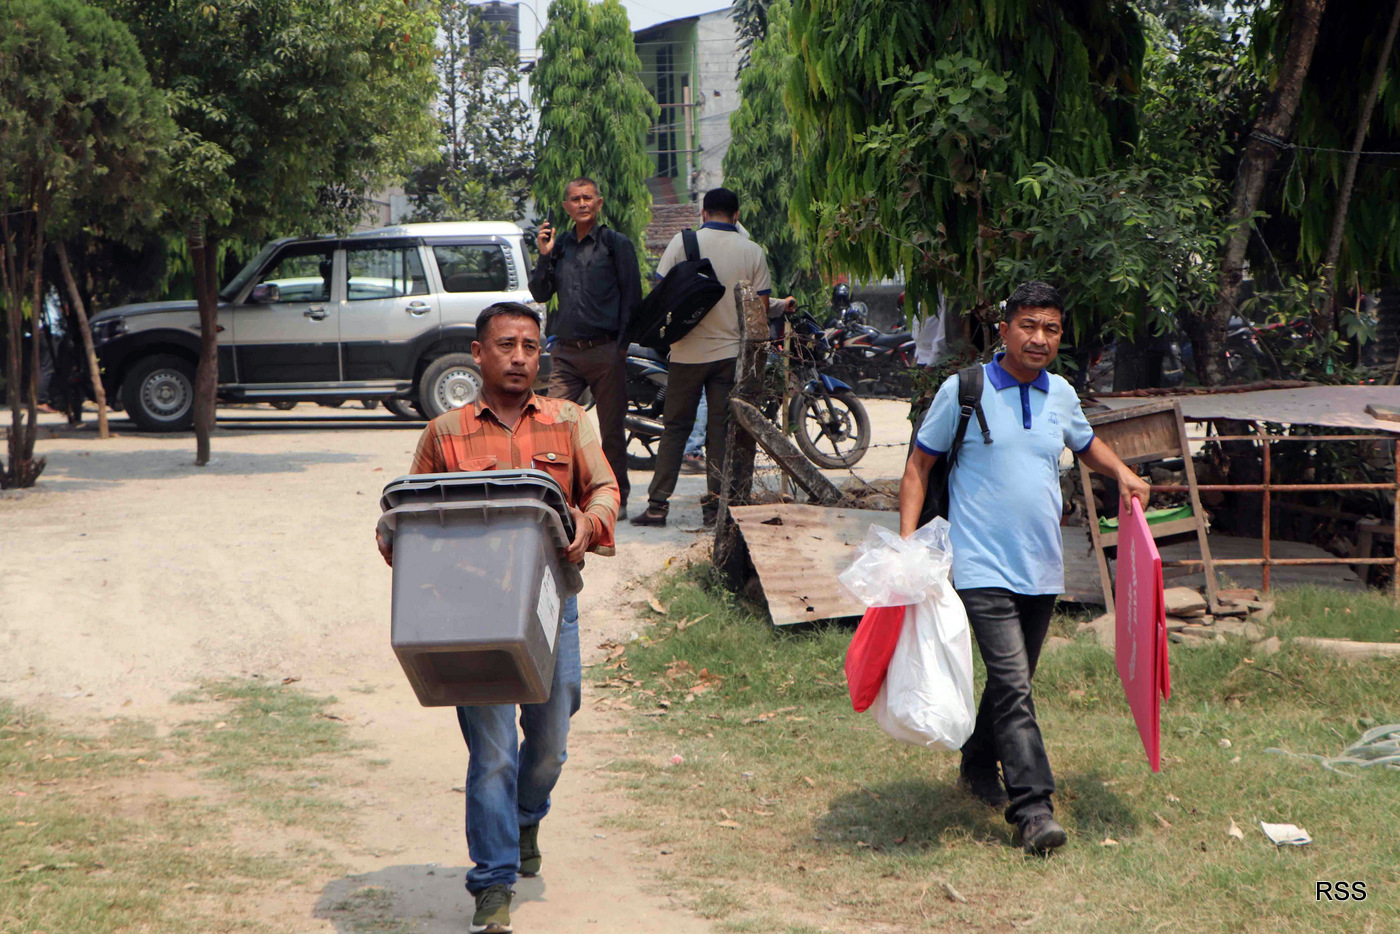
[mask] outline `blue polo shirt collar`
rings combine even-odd
[[[1033,381],[1024,384],[1002,367],[1001,362],[1005,356],[1005,352],[999,352],[994,355],[993,363],[986,368],[987,375],[996,390],[1001,390],[1015,386],[1028,386],[1048,393],[1050,388],[1049,376],[1045,370],[1041,370]]]
[[[710,229],[731,232],[738,232],[737,226],[733,224],[729,224],[715,221],[707,221],[701,225],[701,229]]]

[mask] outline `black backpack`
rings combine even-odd
[[[930,470],[925,499],[918,520],[918,526],[922,527],[937,516],[949,517],[950,492],[949,487],[949,476],[956,463],[966,430],[972,417],[976,417],[985,444],[991,444],[992,440],[980,402],[985,371],[981,365],[974,365],[958,371],[958,397],[960,414],[951,447],[946,456],[938,459]],[[915,421],[914,434],[915,438],[928,410],[926,406]],[[910,454],[914,448],[914,441],[911,437]]]
[[[682,231],[685,258],[670,269],[662,280],[656,283],[629,324],[628,340],[664,354],[669,352],[670,345],[687,335],[724,296],[726,288],[715,272],[709,259],[701,257],[696,232],[688,228]]]

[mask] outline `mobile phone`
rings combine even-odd
[[[552,227],[556,226],[555,225],[554,213],[553,208],[547,209],[546,222]]]

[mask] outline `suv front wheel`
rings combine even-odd
[[[195,366],[179,356],[163,354],[149,357],[136,363],[125,377],[122,387],[122,400],[129,418],[143,431],[162,432],[188,430],[193,424]]]
[[[462,353],[451,353],[433,360],[422,374],[419,392],[421,406],[427,418],[431,419],[475,401],[480,393],[482,382],[479,370],[470,354]]]

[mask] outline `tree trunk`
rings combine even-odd
[[[1217,303],[1206,315],[1203,346],[1196,348],[1198,373],[1203,383],[1210,386],[1223,385],[1228,380],[1225,346],[1229,320],[1238,312],[1246,251],[1253,228],[1251,217],[1257,209],[1266,181],[1291,133],[1293,119],[1316,44],[1320,22],[1327,0],[1298,0],[1286,50],[1275,89],[1252,129],[1237,171],[1233,198],[1228,219],[1234,227],[1222,253],[1220,265],[1221,287]]]
[[[1325,297],[1321,307],[1314,314],[1314,330],[1319,341],[1323,341],[1334,324],[1328,319],[1335,295],[1338,265],[1346,221],[1363,143],[1369,131],[1369,124],[1400,25],[1400,0],[1397,0],[1385,39],[1382,44],[1378,61],[1355,133],[1340,189],[1325,257],[1326,281]]]
[[[210,458],[210,438],[215,421],[215,409],[218,378],[217,367],[217,297],[215,280],[216,244],[205,237],[203,223],[190,225],[187,231],[187,242],[194,270],[195,292],[199,310],[201,349],[195,380],[194,421],[197,448],[195,466],[206,466]]]
[[[756,444],[754,438],[731,417],[726,420],[726,453],[721,469],[719,508],[711,563],[724,572],[732,589],[737,590],[744,585],[744,571],[747,554],[741,533],[729,512],[729,507],[747,504],[751,495]],[[747,280],[740,280],[733,289],[738,316],[740,343],[736,366],[736,380],[732,395],[756,406],[761,404],[766,353],[767,324],[765,307]]]
[[[42,459],[35,461],[33,453],[37,439],[37,421],[38,413],[37,390],[40,374],[40,347],[41,331],[44,321],[43,296],[44,292],[43,257],[45,247],[44,232],[45,217],[41,211],[36,211],[34,231],[31,312],[30,357],[27,381],[27,401],[28,423],[25,430],[21,452],[21,461],[24,471],[22,482],[16,485],[24,487],[32,486],[46,465]]]
[[[79,325],[79,330],[87,359],[89,372],[98,412],[99,437],[104,440],[110,438],[105,390],[102,380],[86,310],[74,277],[64,241],[60,239],[56,241],[55,246],[61,270]]]
[[[23,367],[21,351],[23,317],[22,313],[23,291],[22,263],[18,259],[18,249],[23,233],[12,231],[6,214],[0,213],[0,236],[4,237],[0,245],[0,273],[3,277],[5,303],[7,364],[6,369],[6,397],[11,413],[11,424],[7,437],[7,462],[0,471],[0,489],[16,486],[19,464],[18,453],[22,434],[21,391]]]

